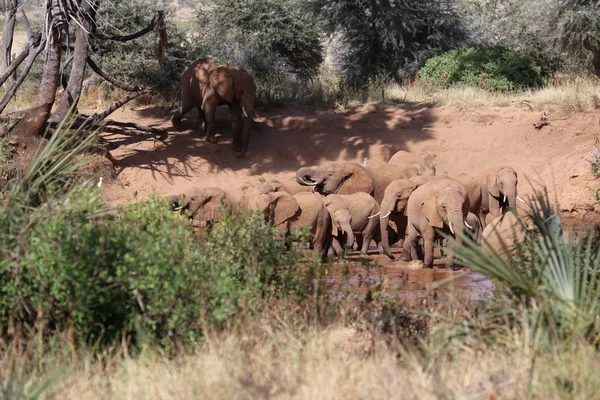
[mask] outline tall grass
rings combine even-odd
[[[531,333],[531,340],[541,347],[564,346],[584,340],[595,346],[600,338],[600,262],[600,243],[597,230],[577,234],[561,225],[559,209],[550,202],[547,191],[541,191],[529,202],[523,218],[518,220],[519,228],[526,232],[524,241],[518,242],[511,249],[497,231],[493,233],[499,238],[502,248],[491,248],[487,241],[481,246],[489,248],[488,255],[473,242],[465,238],[465,246],[457,250],[456,255],[474,271],[480,272],[494,279],[500,290],[497,295],[503,300],[501,308],[490,311],[506,321],[507,326]],[[482,319],[493,319],[490,314],[483,314]],[[512,255],[503,258],[500,253]]]

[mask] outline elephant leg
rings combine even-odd
[[[216,131],[215,120],[215,114],[217,106],[216,104],[212,104],[213,102],[204,100],[202,107],[202,110],[204,114],[205,120],[205,132],[206,136],[205,138],[207,142],[214,144],[218,142],[217,138],[215,136]]]
[[[438,245],[440,248],[440,254],[443,258],[445,252],[444,251],[444,238],[439,238],[438,241]]]
[[[434,254],[433,252],[434,248],[433,244],[435,237],[435,233],[432,228],[425,231],[423,236],[424,246],[424,267],[429,268],[433,268]]]
[[[178,127],[180,125],[182,117],[190,111],[195,105],[193,99],[189,96],[184,96],[182,93],[182,102],[181,106],[178,111],[177,110],[171,119],[172,124],[174,127]]]
[[[327,233],[326,229],[320,229],[319,229],[318,225],[313,237],[312,241],[314,249],[321,257],[321,261],[326,261],[328,248],[327,241]]]
[[[339,261],[342,261],[344,257],[344,251],[343,247],[340,242],[335,236],[332,240],[332,244],[331,244],[337,257]]]
[[[402,253],[399,258],[402,261],[409,261],[413,260],[413,257],[417,255],[416,248],[418,244],[418,233],[415,228],[411,225],[409,225],[408,230],[408,238],[404,241]]]
[[[489,213],[493,216],[491,217],[495,218],[501,215],[502,211],[501,212],[501,207],[499,199],[494,198],[490,193],[489,204]],[[503,195],[500,192],[500,201]]]
[[[361,250],[363,246],[363,239],[362,235],[359,235],[355,236],[355,241],[357,245],[356,249],[359,250]],[[367,243],[367,247],[368,249],[368,245]]]
[[[368,223],[366,227],[363,231],[361,236],[363,241],[361,253],[366,255],[368,251],[369,245],[379,230],[379,218],[371,218]]]
[[[398,235],[398,242],[397,242],[399,246],[403,247],[403,245],[405,240],[408,221],[407,216],[399,213],[395,213],[391,218],[395,223]],[[392,243],[389,244],[392,245]]]
[[[487,225],[486,223],[486,219],[487,211],[481,209],[479,213],[479,218],[481,226],[481,230],[483,231]]]
[[[241,104],[238,102],[234,102],[229,105],[229,108],[232,122],[233,140],[233,151],[238,152],[242,152],[242,113]]]

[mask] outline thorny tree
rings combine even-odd
[[[45,0],[43,32],[32,34],[25,12],[21,9],[23,21],[30,43],[25,50],[0,72],[0,84],[3,84],[21,63],[25,62],[25,66],[0,103],[0,113],[2,113],[27,75],[38,54],[45,50],[44,68],[35,108],[11,114],[22,117],[12,130],[17,136],[24,134],[38,136],[42,134],[49,120],[51,124],[60,123],[68,114],[70,110],[74,110],[74,116],[79,119],[74,124],[98,123],[124,104],[143,94],[148,93],[150,89],[118,81],[105,74],[91,59],[88,54],[91,40],[129,41],[140,37],[154,30],[158,32],[158,59],[162,62],[166,40],[164,17],[163,11],[157,12],[149,25],[138,32],[128,35],[110,35],[100,28],[96,22],[96,14],[101,0]],[[87,65],[97,74],[112,84],[131,93],[122,100],[116,103],[103,112],[93,115],[90,119],[76,112]],[[56,93],[59,87],[64,67],[72,62],[68,81],[64,86],[55,112],[51,115],[51,110],[56,100]],[[132,124],[119,124],[113,121],[104,121],[105,124],[129,127],[154,133],[164,134],[164,132]],[[76,28],[75,43],[72,48],[69,38],[69,33],[71,28]],[[10,0],[15,8],[11,8],[13,28],[17,4],[17,0]],[[10,50],[1,52],[5,58],[9,56]],[[6,50],[7,44],[2,43],[1,49]]]

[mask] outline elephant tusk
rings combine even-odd
[[[177,206],[179,207],[174,207],[173,210],[175,211],[179,211],[184,207],[180,206]]]
[[[242,112],[245,118],[248,118],[248,115],[244,107],[242,105]]]
[[[256,119],[259,119],[261,117],[255,112],[257,111],[254,111],[254,115]]]
[[[517,199],[522,202],[525,203],[527,202],[521,198],[521,197],[517,195]]]
[[[503,202],[505,203],[507,200],[507,198],[505,194],[503,197]]]
[[[465,226],[470,229],[473,230],[471,229],[475,229],[466,221],[464,221]]]
[[[379,211],[378,213],[377,213],[373,215],[368,217],[368,219],[371,219],[381,214],[380,213]]]
[[[391,213],[391,211],[389,211],[386,215],[382,216],[380,216],[380,219],[384,219],[388,217]]]
[[[450,229],[450,230],[453,235],[455,234],[455,232],[453,228],[453,225],[451,221],[450,220],[448,224]]]
[[[316,186],[319,184],[317,183],[310,183],[304,180],[303,178],[299,177],[300,181],[301,180],[304,185],[309,186]]]

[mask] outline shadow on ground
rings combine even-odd
[[[232,132],[227,108],[221,107],[217,114],[217,130],[221,141],[217,144],[206,143],[199,133],[200,122],[196,110],[189,113],[178,130],[170,126],[170,114],[162,116],[160,107],[149,108],[122,114],[118,119],[127,120],[153,127],[164,127],[170,132],[165,142],[149,141],[147,136],[134,137],[106,131],[104,135],[123,170],[129,168],[147,169],[168,179],[179,176],[193,177],[197,174],[213,174],[227,169],[235,171],[249,169],[250,174],[274,174],[293,171],[302,166],[320,164],[329,161],[361,161],[366,157],[370,159],[386,160],[398,150],[405,149],[408,143],[431,139],[430,129],[433,123],[432,106],[425,104],[407,103],[388,109],[353,109],[336,112],[331,110],[308,113],[292,108],[272,111],[264,114],[253,123],[248,153],[244,159],[237,159],[232,149]]]

